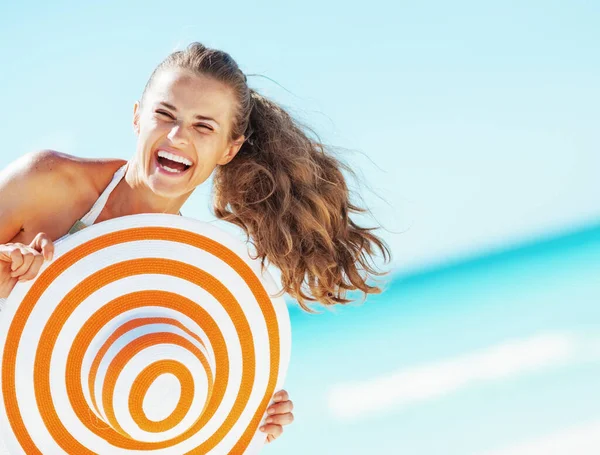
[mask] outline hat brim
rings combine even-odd
[[[35,280],[15,286],[0,320],[0,388],[2,395],[0,410],[0,431],[10,454],[128,454],[147,451],[164,454],[201,453],[258,453],[266,436],[258,430],[274,393],[283,386],[291,350],[291,329],[287,307],[268,271],[262,271],[260,261],[251,259],[245,244],[217,227],[189,218],[157,214],[145,214],[118,218],[93,225],[57,243],[53,261],[44,265]]]

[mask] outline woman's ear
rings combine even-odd
[[[140,108],[140,104],[137,100],[134,104],[133,121],[133,125],[134,131],[136,135],[139,135],[139,126]]]
[[[245,140],[245,138],[242,134],[242,136],[234,141],[231,142],[227,149],[225,153],[217,163],[217,164],[222,165],[229,163],[235,156],[239,151]]]

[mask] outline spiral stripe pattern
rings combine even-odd
[[[273,280],[247,252],[245,244],[209,224],[168,215],[136,215],[100,223],[78,233],[56,245],[55,261],[43,267],[35,281],[14,288],[0,324],[2,372],[0,376],[3,404],[0,414],[1,435],[11,454],[129,454],[133,453],[182,454],[258,453],[265,435],[257,431],[274,392],[281,388],[288,363],[291,339],[288,313],[283,299],[270,296],[276,292]]]

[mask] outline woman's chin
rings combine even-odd
[[[149,186],[152,192],[158,196],[166,198],[177,198],[181,196],[187,192],[182,190],[184,189],[182,183],[176,184],[171,183],[173,182],[167,182],[160,176],[151,176],[149,180]]]

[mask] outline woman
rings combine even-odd
[[[136,154],[128,161],[113,159],[82,159],[52,151],[37,152],[21,158],[0,173],[0,298],[7,298],[17,281],[30,280],[36,276],[44,260],[52,260],[53,242],[89,225],[117,217],[141,213],[162,213],[177,214],[192,192],[214,172],[214,212],[217,217],[236,224],[246,232],[263,264],[266,260],[281,269],[283,290],[296,299],[308,311],[307,301],[329,305],[348,302],[345,291],[358,289],[366,294],[380,292],[379,288],[367,284],[361,273],[380,275],[367,263],[377,247],[389,261],[389,248],[367,228],[358,227],[349,217],[350,213],[365,211],[351,204],[342,170],[351,171],[304,133],[284,110],[248,87],[246,77],[227,53],[193,43],[187,49],[170,54],[153,72],[139,101],[134,105],[133,126],[138,139]],[[272,415],[263,428],[269,442],[281,435],[284,425],[293,422],[292,403],[284,390],[273,397],[277,402],[269,411]]]

